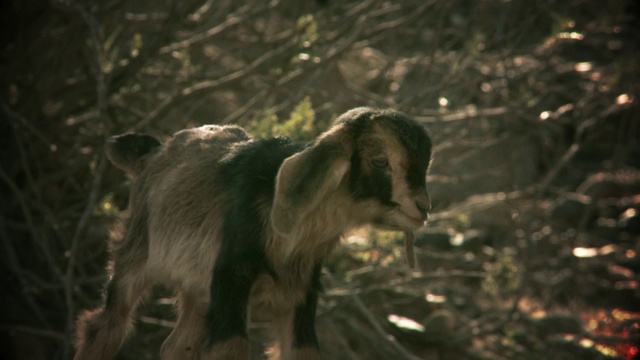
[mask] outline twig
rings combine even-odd
[[[556,178],[562,170],[564,170],[581,148],[581,145],[584,140],[584,135],[587,130],[597,125],[612,114],[625,107],[617,104],[613,104],[595,116],[584,121],[577,127],[573,143],[556,164],[540,183],[538,187],[538,197],[541,197]]]
[[[573,143],[569,148],[562,156],[556,164],[540,183],[538,191],[540,197],[544,193],[545,193],[550,184],[554,181],[560,172],[567,166],[577,153],[580,150],[581,146],[579,143]]]
[[[13,273],[23,275],[24,271],[18,259],[19,259],[14,248],[11,243],[5,229],[5,219],[0,218],[0,239],[2,239],[3,247],[3,252],[6,260],[6,264]],[[24,299],[27,306],[33,313],[38,320],[47,327],[51,327],[49,323],[36,302],[29,293],[22,291],[18,292]]]
[[[419,358],[411,353],[403,346],[392,336],[386,332],[382,326],[376,318],[366,307],[361,301],[359,296],[355,294],[351,294],[351,298],[355,304],[371,325],[375,331],[381,338],[386,339],[389,344],[405,359],[418,360]]]
[[[38,228],[35,223],[23,194],[19,188],[5,172],[0,166],[0,177],[7,185],[14,195],[22,211],[29,230],[34,241],[42,250],[44,256],[50,269],[61,279],[63,278],[62,272],[53,258],[50,251],[45,247],[47,243],[37,231]]]
[[[459,343],[475,337],[481,337],[485,335],[493,333],[499,330],[510,321],[512,320],[514,316],[518,311],[519,304],[525,294],[529,281],[529,274],[527,270],[523,268],[522,272],[520,285],[510,308],[502,318],[489,327],[481,331],[473,333],[470,329],[455,337],[446,342],[450,345],[455,345]]]
[[[228,124],[234,122],[239,118],[248,112],[257,102],[262,100],[270,93],[268,89],[262,90],[248,101],[243,106],[232,113],[219,122],[219,124]]]
[[[378,33],[384,32],[389,30],[403,26],[410,21],[421,16],[426,10],[437,3],[437,0],[432,0],[426,2],[421,6],[413,11],[408,15],[404,17],[399,18],[383,23],[379,24],[366,33],[366,37],[369,38],[373,36]]]
[[[52,338],[56,340],[64,340],[65,336],[64,334],[55,331],[47,330],[21,325],[13,325],[1,324],[0,329],[6,331],[15,331],[22,332],[44,337]]]
[[[154,325],[162,327],[171,329],[175,327],[176,323],[175,321],[172,321],[164,319],[157,318],[149,316],[140,316],[136,319],[143,323]]]
[[[22,115],[15,112],[3,101],[1,101],[3,111],[11,118],[17,120],[20,124],[26,128],[35,135],[35,136],[46,148],[50,148],[51,142],[44,133],[35,127],[26,119]]]
[[[264,54],[247,66],[237,71],[230,73],[215,80],[208,80],[197,83],[189,87],[183,89],[179,92],[164,99],[160,105],[146,117],[129,129],[129,131],[137,131],[143,128],[152,122],[169,109],[176,104],[178,100],[183,99],[200,94],[204,92],[211,92],[221,88],[241,79],[251,74],[258,69],[261,65],[291,49],[297,44],[291,40],[287,45],[283,45],[277,49]]]
[[[72,329],[75,316],[74,290],[75,286],[74,272],[77,258],[77,252],[80,240],[85,233],[87,227],[94,208],[99,196],[103,177],[108,167],[108,162],[106,156],[101,152],[95,172],[87,202],[80,218],[71,242],[69,253],[69,258],[64,279],[65,281],[65,301],[67,305],[67,320],[65,332],[64,355],[64,359],[69,357]],[[72,3],[74,9],[79,13],[89,29],[93,44],[94,58],[95,63],[90,64],[93,69],[96,82],[97,105],[99,116],[102,121],[107,122],[108,117],[107,108],[107,85],[103,68],[102,41],[99,31],[99,25],[94,16],[87,11],[84,6],[78,3]]]
[[[531,189],[524,189],[506,193],[500,192],[483,194],[482,197],[471,197],[464,201],[455,205],[447,210],[438,212],[429,216],[429,221],[440,221],[450,219],[455,217],[459,214],[474,211],[479,211],[490,208],[495,205],[504,202],[518,199],[526,196],[531,193]]]
[[[483,279],[487,277],[487,273],[483,271],[476,271],[454,270],[450,270],[448,271],[438,272],[424,273],[420,273],[413,276],[413,279],[418,280],[429,280],[440,279],[447,278],[445,279],[456,278],[472,278]]]
[[[508,113],[510,109],[506,107],[496,107],[498,108],[477,109],[469,108],[449,114],[438,116],[414,116],[415,120],[425,123],[437,123],[470,120],[481,117],[500,116]]]
[[[159,52],[161,54],[166,54],[177,50],[181,50],[189,47],[193,45],[211,38],[236,25],[246,18],[248,11],[256,6],[249,5],[245,5],[235,12],[227,16],[226,20],[220,24],[203,32],[194,35],[181,41],[162,47]],[[247,15],[251,15],[254,13],[251,13]]]

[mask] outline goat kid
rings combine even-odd
[[[431,158],[431,140],[423,127],[398,111],[358,108],[339,116],[333,127],[308,146],[293,143],[288,138],[253,139],[240,127],[211,125],[180,131],[164,144],[148,135],[127,134],[111,138],[107,146],[107,154],[113,163],[136,177],[131,189],[128,214],[123,222],[123,235],[111,242],[111,274],[103,307],[83,313],[78,319],[76,360],[112,359],[118,352],[131,326],[131,319],[138,302],[154,283],[162,283],[175,288],[178,294],[178,317],[175,327],[161,348],[162,359],[250,359],[250,346],[247,335],[247,322],[251,317],[271,320],[274,345],[270,350],[271,358],[294,359],[320,359],[320,354],[314,325],[322,263],[339,241],[345,231],[368,224],[379,228],[401,230],[409,233],[425,224],[431,203],[426,187],[426,174]]]

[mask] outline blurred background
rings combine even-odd
[[[108,256],[106,242],[111,224],[126,207],[130,179],[107,162],[102,149],[107,136],[136,130],[165,138],[179,129],[207,124],[241,124],[258,137],[284,133],[298,140],[309,140],[327,128],[336,115],[356,106],[394,107],[413,116],[430,130],[436,148],[428,180],[434,209],[429,226],[417,235],[418,271],[410,271],[404,261],[401,234],[364,229],[348,235],[326,264],[317,325],[325,359],[638,359],[640,330],[640,28],[640,2],[633,0],[515,0],[383,1],[79,0],[7,0],[0,3],[0,327],[1,359],[68,359],[73,353],[71,339],[76,314],[101,302]],[[126,344],[120,359],[155,359],[174,321],[172,293],[159,287],[137,314],[137,331]],[[255,358],[262,358],[265,324],[251,324]]]

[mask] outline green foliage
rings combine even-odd
[[[480,32],[474,32],[468,39],[465,43],[465,48],[468,53],[470,58],[474,58],[478,56],[484,50],[486,41],[486,35]]]
[[[310,98],[307,96],[302,100],[301,100],[291,113],[289,119],[283,123],[275,126],[273,129],[276,134],[285,134],[296,140],[309,140],[315,136],[313,124],[315,120],[315,115]]]
[[[365,233],[353,234],[348,237],[347,241],[352,247],[348,255],[353,259],[365,264],[369,264],[373,263],[377,264],[386,265],[399,262],[404,262],[403,251],[403,246],[404,236],[402,232],[396,231],[382,231],[371,228]],[[352,241],[353,237],[360,239],[364,241]]]
[[[451,224],[453,228],[461,232],[469,228],[470,226],[470,222],[469,215],[465,213],[461,213],[451,219],[452,224]]]
[[[370,232],[370,237],[375,241],[375,245],[382,248],[389,249],[393,249],[403,242],[404,236],[402,232],[398,231],[388,231],[374,230]]]
[[[300,39],[300,45],[307,48],[311,46],[317,40],[319,36],[318,31],[318,25],[316,20],[312,14],[306,14],[297,19],[297,26],[298,30],[302,32]]]
[[[290,114],[289,119],[280,123],[277,114],[271,109],[267,109],[262,112],[260,116],[250,122],[248,127],[252,133],[258,136],[263,137],[282,135],[290,137],[295,140],[310,140],[316,136],[318,132],[314,129],[315,113],[310,98],[307,96],[299,102]]]
[[[199,68],[193,65],[190,52],[186,49],[178,51],[172,52],[172,57],[179,61],[181,69],[180,68],[180,73],[184,78],[188,78],[192,74]]]
[[[124,26],[118,26],[103,40],[102,47],[102,60],[103,62],[101,70],[105,73],[111,73],[115,67],[120,55],[120,50],[121,46],[119,42],[120,36],[124,30]]]
[[[267,108],[262,111],[257,117],[250,121],[247,127],[251,133],[259,137],[268,137],[273,135],[273,128],[279,121],[277,114],[271,108]]]
[[[143,38],[141,33],[135,33],[132,39],[131,44],[131,48],[130,55],[133,57],[137,57],[139,54],[143,46]]]
[[[495,263],[489,264],[489,276],[484,279],[482,283],[482,286],[485,291],[492,296],[498,298],[506,298],[515,293],[521,286],[520,272],[514,258],[508,255],[503,255],[498,257]]]
[[[576,24],[574,19],[565,15],[562,15],[554,12],[551,16],[553,20],[551,31],[551,36],[555,37],[559,33],[567,31],[574,29]]]

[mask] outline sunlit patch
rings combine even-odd
[[[430,293],[425,296],[426,301],[432,303],[442,303],[446,302],[447,298],[446,296],[442,295],[438,295]]]
[[[630,312],[618,309],[610,311],[601,310],[594,312],[586,312],[581,315],[587,322],[586,329],[588,333],[588,337],[581,339],[578,343],[581,347],[593,349],[606,356],[628,360],[634,359],[638,355],[639,349],[634,338],[634,336],[640,328],[638,322],[640,319],[640,313]],[[599,339],[609,339],[605,343],[601,343]]]
[[[396,326],[400,328],[415,331],[422,332],[426,331],[424,326],[409,318],[408,318],[393,314],[387,316],[387,320],[392,323]]]
[[[616,320],[621,321],[640,321],[640,313],[635,313],[618,309],[614,309],[611,314]]]
[[[461,233],[457,233],[451,238],[450,243],[454,246],[459,246],[463,244],[464,242],[464,235]]]
[[[603,355],[610,357],[616,357],[617,353],[614,348],[611,347],[606,345],[600,344],[596,344],[594,348]]]
[[[530,314],[530,317],[533,319],[540,319],[546,316],[547,316],[547,312],[543,310],[536,310]]]
[[[597,256],[608,255],[616,252],[618,248],[616,245],[610,244],[604,246],[600,248],[596,248],[578,247],[574,248],[572,252],[574,256],[581,258],[589,258]]]
[[[609,273],[617,275],[625,278],[630,279],[634,277],[634,272],[631,270],[621,266],[611,264],[607,267],[609,272]]]
[[[574,68],[578,72],[587,72],[593,69],[593,64],[590,62],[579,62],[581,63],[577,63]]]
[[[558,40],[567,41],[580,41],[584,39],[584,35],[581,33],[573,31],[572,32],[566,31],[568,32],[562,32],[558,33],[553,37],[552,37],[545,41],[545,45],[544,43],[545,48],[549,48],[549,47],[554,45]],[[567,27],[571,28],[573,27],[569,26]]]
[[[617,251],[617,246],[612,244],[610,244],[602,247],[597,251],[599,251],[599,255],[606,255],[614,253]]]
[[[614,288],[617,290],[634,290],[639,288],[640,287],[638,282],[636,281],[618,281],[614,284]]]
[[[348,244],[357,245],[361,246],[366,245],[368,240],[364,237],[357,235],[353,235],[346,238],[346,241]]]
[[[556,35],[556,38],[559,39],[580,40],[582,40],[584,39],[584,35],[578,32],[561,32]]]
[[[573,249],[573,255],[577,257],[584,258],[594,257],[598,255],[598,249],[596,248],[590,248],[578,247]]]
[[[637,210],[633,208],[630,208],[626,210],[626,211],[622,213],[621,218],[624,219],[628,219],[633,217],[637,215]]]
[[[620,94],[616,99],[616,104],[618,105],[622,105],[629,104],[633,102],[632,97],[631,97],[627,94]]]
[[[587,338],[583,338],[579,341],[579,345],[584,348],[592,348],[595,344],[593,340]]]

